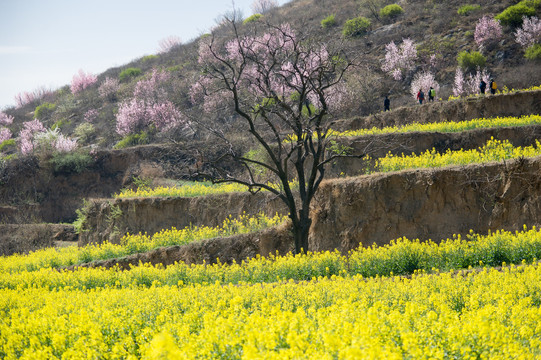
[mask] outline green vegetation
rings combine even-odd
[[[525,57],[530,60],[540,60],[541,58],[541,44],[534,44],[526,49],[525,53]]]
[[[335,14],[331,14],[322,20],[321,23],[322,28],[329,28],[337,25],[336,19],[335,18]]]
[[[151,54],[152,55],[147,55],[142,58],[142,61],[143,63],[157,59],[158,57],[157,55]]]
[[[52,166],[53,170],[55,174],[77,174],[82,172],[90,166],[93,162],[92,157],[87,153],[83,151],[75,151],[69,152],[54,153],[49,161]]]
[[[354,37],[358,37],[363,35],[367,32],[371,25],[370,20],[364,17],[358,17],[353,19],[347,20],[343,28],[342,32],[343,36],[349,38]]]
[[[536,8],[541,4],[541,0],[524,0],[516,4],[508,7],[501,13],[496,16],[495,15],[495,19],[500,21],[502,25],[507,25],[517,27],[521,25],[523,16],[536,16]]]
[[[468,4],[461,6],[457,11],[457,13],[460,15],[466,16],[473,12],[477,11],[481,9],[481,6],[478,4]]]
[[[142,74],[142,73],[141,69],[131,67],[133,68],[128,68],[123,70],[119,75],[119,77],[120,81],[124,81],[138,76]]]
[[[132,146],[142,145],[149,144],[150,142],[150,138],[148,132],[144,131],[142,131],[139,133],[126,135],[125,137],[115,144],[114,149],[121,149]]]
[[[459,53],[457,58],[458,64],[463,70],[468,71],[475,71],[478,67],[483,68],[486,63],[486,58],[480,52],[476,51],[472,51],[471,53],[467,51],[463,51]]]
[[[403,8],[400,5],[396,4],[390,4],[381,9],[379,13],[380,17],[385,19],[386,18],[394,19],[400,15],[404,12]]]
[[[11,147],[15,147],[16,145],[16,140],[12,138],[10,139],[5,140],[0,143],[0,152],[1,152],[7,149],[5,148]]]
[[[244,23],[245,25],[249,23],[255,22],[262,18],[264,16],[261,14],[257,13],[250,16],[243,21],[243,25]]]
[[[80,143],[85,144],[96,134],[96,130],[93,124],[86,122],[79,124],[75,129],[73,135],[77,138]]]
[[[43,119],[49,116],[54,112],[56,108],[56,104],[46,102],[36,107],[34,113],[34,117],[37,119]]]

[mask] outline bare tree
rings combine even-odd
[[[278,2],[275,0],[253,0],[255,1],[251,4],[251,8],[254,14],[263,14],[278,6]]]
[[[221,170],[215,182],[234,182],[246,185],[252,193],[263,189],[275,194],[286,203],[289,209],[295,240],[295,252],[299,253],[308,249],[308,238],[311,221],[309,211],[311,201],[325,175],[326,165],[334,159],[345,155],[345,147],[337,145],[332,136],[333,112],[343,103],[342,98],[347,95],[343,85],[344,74],[353,66],[353,60],[349,59],[342,46],[317,43],[293,31],[289,25],[277,26],[266,24],[263,33],[254,27],[249,34],[241,35],[234,21],[230,21],[235,37],[228,40],[210,36],[200,41],[199,62],[204,69],[200,78],[191,88],[192,101],[200,106],[194,108],[210,114],[223,111],[227,108],[232,109],[243,122],[243,132],[257,143],[263,156],[249,156],[236,150],[232,138],[240,135],[227,133],[215,128],[207,127],[228,149],[215,163],[231,159],[245,167],[244,176],[239,176],[227,171]],[[262,178],[258,171],[267,175]]]

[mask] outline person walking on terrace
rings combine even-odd
[[[385,95],[384,106],[384,111],[390,111],[390,100],[387,95],[386,97]]]
[[[431,86],[428,93],[429,99],[429,101],[432,102],[434,101],[435,95],[435,89],[432,87]]]
[[[417,94],[417,99],[421,105],[422,105],[422,104],[424,100],[424,92],[420,89],[418,93]]]
[[[490,91],[493,96],[495,94],[497,89],[497,85],[495,81],[493,80],[495,79],[491,79],[489,85]]]

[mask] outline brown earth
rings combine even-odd
[[[471,230],[481,233],[501,229],[515,230],[541,223],[541,156],[483,165],[454,166],[438,169],[412,170],[327,181],[322,184],[313,202],[312,215],[313,220],[310,237],[311,251],[336,249],[346,252],[359,246],[381,245],[388,244],[390,240],[405,236],[411,239],[432,240],[437,241],[459,234],[466,234]]]
[[[86,205],[87,219],[83,226],[84,231],[80,235],[79,245],[84,245],[90,243],[101,243],[107,240],[116,244],[125,233],[133,233],[145,232],[151,235],[164,229],[175,227],[180,229],[189,226],[220,226],[230,215],[235,218],[245,213],[249,215],[255,215],[261,212],[268,216],[273,216],[277,213],[286,215],[287,211],[283,202],[274,196],[267,193],[230,193],[226,194],[183,198],[137,198],[115,199],[93,199]]]
[[[0,255],[8,256],[17,253],[26,253],[47,247],[52,247],[61,242],[64,246],[68,244],[76,244],[77,240],[77,235],[73,227],[69,225],[53,224],[0,224]]]

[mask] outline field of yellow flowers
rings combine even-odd
[[[5,359],[127,359],[131,358],[160,359],[399,359],[513,358],[532,359],[541,357],[541,267],[537,260],[541,254],[541,231],[534,228],[512,233],[501,231],[482,236],[476,234],[444,240],[438,244],[401,239],[386,246],[355,250],[346,256],[330,252],[255,258],[240,264],[191,265],[177,264],[165,268],[142,265],[127,271],[112,269],[80,269],[73,271],[57,270],[45,259],[36,267],[35,257],[52,258],[52,253],[44,251],[0,258],[0,358]],[[498,269],[488,266],[504,266]]]

